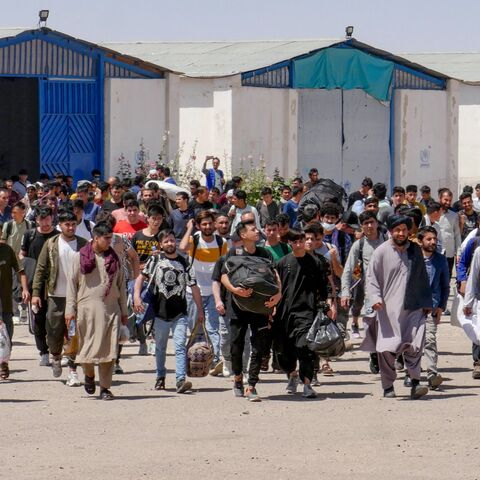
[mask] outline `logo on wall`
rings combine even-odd
[[[424,149],[420,151],[420,168],[429,168],[430,166],[430,150],[431,146],[429,146],[428,149]]]

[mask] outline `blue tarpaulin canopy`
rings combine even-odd
[[[394,66],[393,62],[381,59],[355,49],[347,48],[327,48],[309,56],[293,60],[293,88],[299,89],[303,88],[346,89],[362,89],[379,100],[385,101],[390,99],[390,87]]]

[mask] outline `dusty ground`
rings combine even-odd
[[[16,327],[15,344],[11,366],[11,381],[1,384],[0,404],[2,441],[2,463],[0,479],[82,479],[259,478],[289,479],[294,478],[367,479],[472,479],[480,477],[480,463],[478,435],[480,421],[479,404],[480,381],[471,379],[470,345],[462,331],[449,325],[447,316],[440,327],[439,346],[441,352],[439,366],[446,381],[439,391],[430,393],[426,399],[414,402],[407,398],[408,391],[397,381],[397,400],[382,399],[378,377],[369,373],[366,355],[358,350],[348,353],[340,360],[332,364],[337,373],[334,377],[323,378],[318,400],[303,400],[300,395],[293,397],[285,395],[285,380],[281,375],[263,374],[258,389],[264,401],[255,405],[233,397],[230,380],[221,378],[194,379],[194,394],[178,396],[174,390],[174,376],[169,374],[166,392],[159,393],[154,390],[154,357],[139,357],[137,345],[127,345],[123,365],[126,375],[116,376],[113,388],[117,400],[105,402],[87,396],[83,388],[68,388],[60,381],[52,378],[50,367],[39,367],[33,340],[25,326]],[[173,367],[173,356],[168,356],[168,366]]]

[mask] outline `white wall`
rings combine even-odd
[[[255,165],[259,165],[263,161],[266,167],[267,174],[271,175],[276,167],[284,177],[293,176],[297,168],[296,153],[297,96],[295,91],[287,89],[281,89],[237,86],[233,91],[232,114],[232,167],[234,171],[243,165],[243,169],[248,169],[251,162]]]
[[[458,188],[460,193],[464,185],[470,185],[474,186],[480,182],[480,86],[470,86],[453,80],[449,82],[449,89],[451,109],[451,123],[453,127],[456,127],[458,138],[456,142],[452,144],[453,154],[453,158],[457,157],[458,167]]]
[[[415,184],[419,186],[426,184],[431,186],[433,195],[440,186],[454,186],[454,170],[449,168],[450,157],[449,153],[447,91],[411,90],[396,90],[394,101],[394,120],[395,140],[394,147],[395,169],[395,184],[404,186],[408,184]]]
[[[118,170],[118,159],[122,153],[134,166],[142,138],[152,162],[156,161],[162,147],[162,138],[166,129],[166,79],[106,79],[105,84],[105,176],[116,175]]]

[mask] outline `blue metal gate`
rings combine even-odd
[[[97,81],[77,81],[41,79],[39,85],[40,113],[40,171],[52,175],[58,172],[73,176],[75,180],[90,178],[92,169],[101,168],[99,160],[99,106]]]

